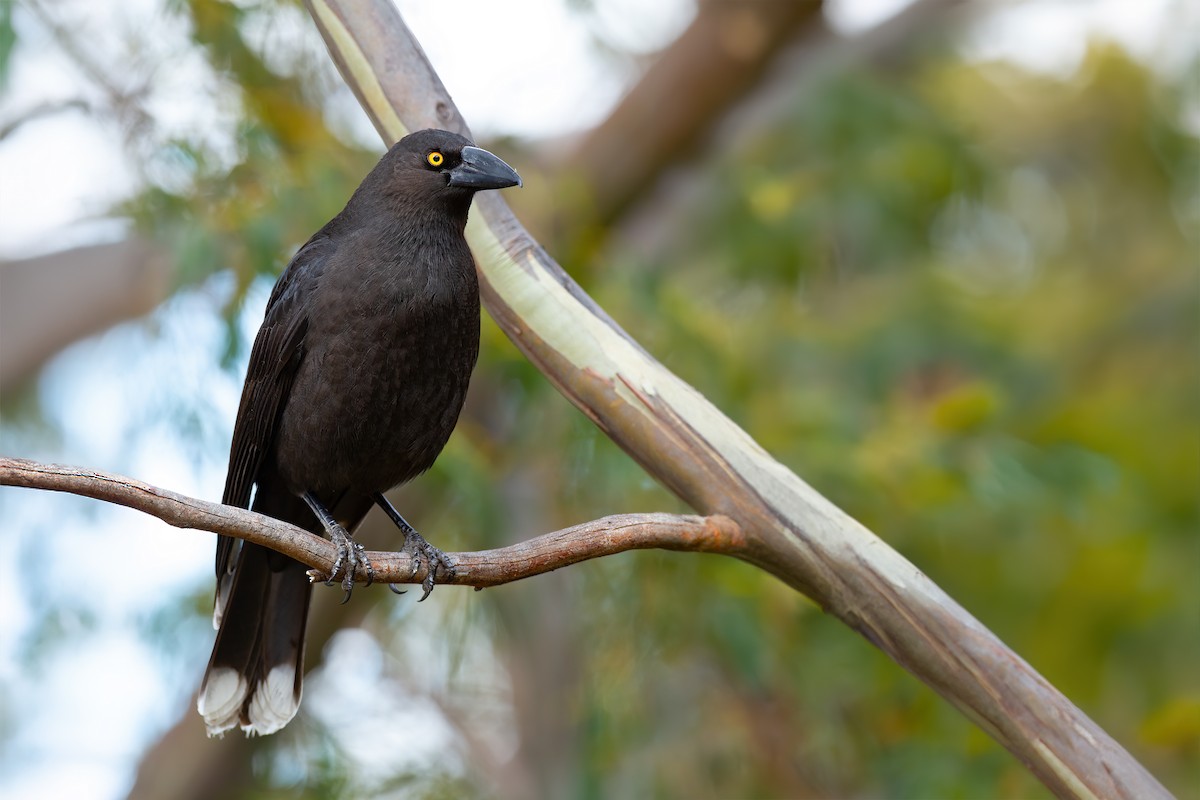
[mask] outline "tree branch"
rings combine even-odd
[[[0,283],[5,288],[0,294],[0,396],[17,386],[66,345],[125,320],[149,313],[167,297],[171,284],[169,256],[159,247],[140,237],[134,236],[122,241],[75,248],[26,259],[0,261]]]
[[[701,138],[721,112],[759,81],[778,53],[802,31],[823,28],[822,2],[779,2],[775,0],[746,0],[742,2],[699,2],[694,20],[674,42],[657,56],[655,63],[603,121],[585,134],[561,166],[562,172],[578,179],[588,192],[589,203],[570,204],[576,218],[557,221],[564,226],[603,225],[611,223],[667,169],[692,152]]]
[[[41,102],[28,109],[21,112],[8,121],[0,122],[0,142],[12,135],[25,125],[45,117],[56,115],[71,110],[77,110],[88,114],[92,109],[87,102],[79,97],[67,100]]]
[[[1120,745],[911,563],[772,457],[699,393],[655,360],[595,304],[525,230],[496,192],[476,197],[466,232],[480,272],[481,294],[489,313],[514,343],[562,393],[651,474],[695,509],[736,519],[746,540],[741,556],[803,592],[946,698],[1011,752],[1060,797],[1162,798],[1171,795]],[[411,131],[435,126],[469,135],[469,129],[390,0],[305,0],[339,69],[388,145]]]
[[[469,585],[477,589],[511,582],[603,556],[636,549],[658,549],[715,553],[739,557],[745,550],[745,539],[737,525],[727,518],[653,513],[614,515],[566,528],[506,547],[483,551],[446,554],[456,568],[454,577],[438,576],[439,585]],[[187,496],[116,474],[0,456],[0,485],[60,491],[122,505],[149,514],[173,526],[208,531],[259,544],[285,554],[311,567],[315,579],[324,579],[335,556],[334,545],[322,537],[282,521],[247,510]],[[369,552],[376,582],[420,584],[427,570],[423,564],[415,572],[408,553]]]

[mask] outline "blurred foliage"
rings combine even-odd
[[[1184,95],[1114,49],[1096,47],[1073,79],[1059,82],[1002,65],[971,66],[938,59],[903,79],[844,75],[799,100],[791,117],[719,165],[682,231],[656,265],[631,262],[589,290],[650,349],[745,426],[766,448],[908,556],[1181,793],[1200,784],[1195,708],[1200,658],[1200,593],[1196,585],[1200,432],[1197,416],[1197,150],[1194,135],[1182,127]],[[684,737],[652,764],[679,764],[679,775],[657,775],[667,796],[1036,796],[1036,784],[969,725],[869,649],[847,643],[838,627],[738,565],[695,565],[697,580],[668,581],[676,607],[660,617],[641,589],[630,601],[662,647],[662,626],[683,646],[665,662],[706,666],[729,683],[710,682],[680,705],[711,712],[687,731],[722,730],[706,744],[728,750],[699,759],[684,756],[699,744]],[[625,718],[591,746],[633,770]],[[643,674],[640,701],[677,695],[687,683],[671,669],[668,689]],[[780,724],[776,759],[762,740],[762,724]]]
[[[12,17],[15,0],[0,0],[0,90],[4,89],[8,81],[11,58],[16,39]]]
[[[1200,424],[1198,420],[1197,141],[1185,126],[1184,91],[1114,49],[1097,47],[1069,80],[1030,74],[1002,64],[971,64],[941,50],[904,75],[842,74],[796,96],[792,109],[746,148],[704,165],[703,189],[655,253],[616,234],[592,264],[568,264],[592,295],[648,349],[733,417],[775,456],[894,545],[1068,695],[1181,797],[1200,787],[1200,538]],[[284,734],[263,743],[251,797],[303,791],[310,796],[512,796],[515,783],[486,768],[510,757],[546,797],[1041,797],[1047,794],[1008,753],[894,663],[778,581],[742,563],[705,556],[637,552],[582,565],[552,576],[477,594],[441,592],[413,615],[448,614],[465,637],[484,640],[511,684],[512,725],[502,730],[510,756],[479,757],[488,744],[472,734],[472,668],[451,666],[439,680],[444,698],[462,694],[459,759],[420,775],[406,761],[385,778],[363,782],[331,730]],[[252,16],[293,13],[287,4],[182,0],[174,4],[238,104],[235,154],[217,153],[199,141],[166,141],[160,155],[172,171],[123,210],[178,253],[181,286],[230,269],[241,287],[279,270],[288,254],[337,210],[376,157],[330,132],[323,110],[334,88],[303,59],[269,59],[247,38]],[[430,474],[400,491],[401,508],[444,548],[484,548],[608,513],[683,508],[566,403],[485,317],[482,358],[459,432]],[[408,618],[384,639],[394,659],[406,659]],[[248,346],[231,324],[231,354]]]
[[[589,288],[649,348],[744,425],[766,448],[907,555],[1179,792],[1200,785],[1195,709],[1200,658],[1197,491],[1200,484],[1197,357],[1197,141],[1182,126],[1184,95],[1114,49],[1096,48],[1070,82],[1029,75],[1005,65],[970,66],[936,59],[905,79],[843,75],[797,103],[793,116],[720,165],[671,252],[654,266],[629,262],[629,274]],[[742,576],[746,598],[698,589],[667,617],[675,635],[691,623],[682,663],[718,666],[732,688],[703,698],[736,706],[745,720],[723,730],[732,763],[765,765],[757,702],[789,720],[781,760],[799,771],[797,786],[767,772],[707,775],[715,796],[869,795],[961,797],[1038,795],[1037,785],[961,719],[905,679],[877,653],[842,642],[843,631],[755,577]],[[671,758],[686,773],[717,768]],[[680,782],[665,794],[693,794]]]
[[[176,279],[182,287],[207,278],[215,268],[231,270],[236,279],[235,302],[229,307],[231,358],[244,345],[231,325],[245,292],[256,276],[280,271],[292,252],[339,210],[378,156],[336,135],[325,122],[322,110],[337,87],[335,72],[325,55],[294,43],[251,44],[252,33],[290,22],[308,24],[307,17],[295,5],[274,0],[237,4],[214,0],[188,0],[176,4],[175,12],[188,21],[194,43],[203,50],[224,91],[223,99],[234,106],[233,154],[203,136],[162,140],[151,157],[147,176],[152,186],[121,209],[148,235],[169,245],[177,258]]]

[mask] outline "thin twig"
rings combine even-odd
[[[613,515],[549,533],[507,547],[483,551],[446,554],[457,570],[452,577],[439,576],[439,583],[482,587],[494,586],[548,572],[586,560],[629,550],[653,548],[740,556],[746,544],[739,527],[727,517],[656,513]],[[137,509],[176,527],[196,529],[231,536],[278,550],[312,568],[317,579],[324,579],[336,553],[330,541],[299,527],[247,510],[187,496],[117,474],[0,456],[0,485],[66,492]],[[413,574],[411,557],[406,553],[369,552],[376,582],[420,583],[426,574],[424,565]]]
[[[5,140],[23,126],[39,119],[71,110],[76,110],[91,114],[91,106],[84,100],[80,98],[66,100],[42,102],[20,113],[10,120],[0,124],[0,141]]]

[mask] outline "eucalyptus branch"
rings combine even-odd
[[[1062,797],[1163,798],[1171,795],[1108,734],[903,556],[777,461],[709,401],[649,355],[574,282],[521,225],[500,196],[483,192],[474,202],[466,233],[479,267],[481,296],[491,316],[520,350],[578,408],[661,483],[698,511],[735,519],[746,541],[739,555],[801,591],[943,696],[1025,764],[1050,790]],[[391,0],[305,0],[339,70],[387,145],[417,129],[435,127],[470,135],[468,127]]]
[[[630,550],[653,548],[740,556],[746,544],[738,526],[728,518],[652,513],[614,515],[576,525],[502,548],[482,551],[446,554],[457,570],[453,576],[438,575],[438,585],[494,586],[549,572],[575,563]],[[201,530],[242,539],[281,552],[311,567],[314,579],[325,579],[335,556],[335,546],[323,537],[282,521],[247,510],[190,497],[128,477],[111,473],[0,456],[0,485],[65,492],[117,504],[141,511],[176,527]],[[369,552],[376,582],[420,584],[425,575],[424,560],[414,573],[412,560],[406,552]]]

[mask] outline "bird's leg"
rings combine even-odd
[[[378,492],[371,495],[373,501],[386,513],[401,531],[405,538],[404,550],[410,552],[412,557],[412,574],[415,575],[419,568],[420,557],[424,555],[428,568],[427,574],[422,584],[424,591],[421,601],[427,598],[433,589],[439,568],[446,575],[452,578],[455,573],[454,565],[441,550],[428,543],[403,517],[391,504],[382,493]],[[388,585],[394,592],[404,593],[393,585]]]
[[[302,497],[319,520],[337,549],[337,554],[328,578],[325,582],[327,586],[333,586],[337,574],[345,562],[345,569],[342,586],[345,591],[343,604],[349,600],[352,592],[355,577],[360,569],[366,572],[367,586],[373,582],[373,568],[362,544],[352,541],[351,535],[332,515],[311,492],[305,492]]]

